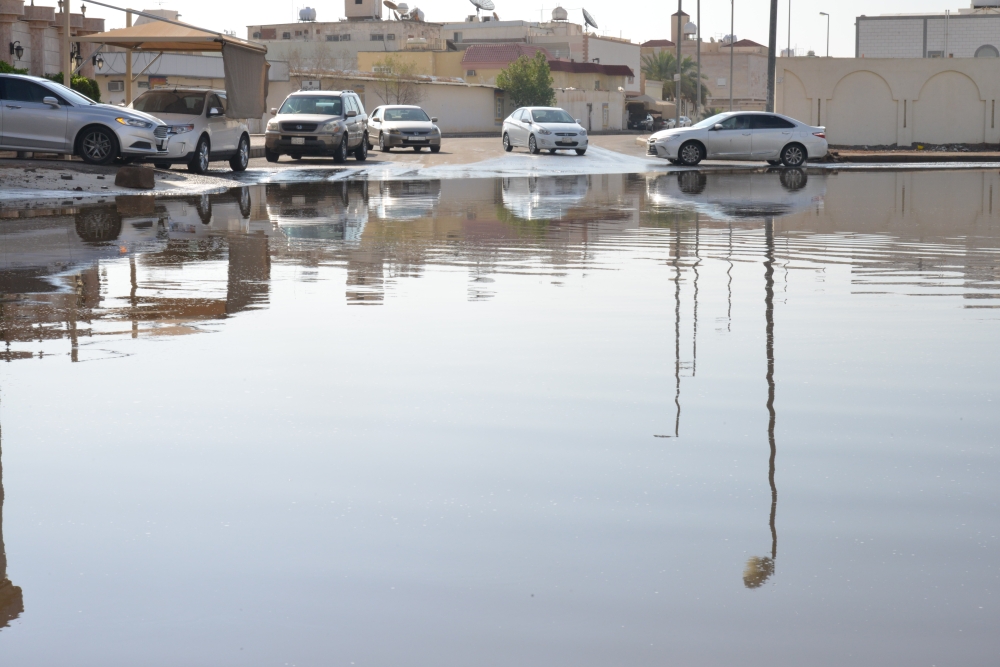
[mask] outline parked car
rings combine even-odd
[[[648,140],[647,154],[666,158],[676,164],[695,165],[704,159],[761,160],[773,165],[781,163],[789,167],[797,167],[812,159],[824,157],[828,150],[824,127],[809,125],[783,115],[763,112],[726,112],[708,118],[688,128],[680,128],[654,133]]]
[[[166,155],[168,139],[167,125],[153,116],[134,110],[100,104],[66,87],[43,78],[0,73],[0,150],[79,155],[88,164],[106,165],[120,158],[128,160]]]
[[[502,130],[502,139],[504,150],[509,152],[516,146],[526,146],[531,154],[538,154],[543,148],[553,154],[560,149],[574,149],[578,155],[584,155],[588,145],[587,133],[578,120],[573,119],[571,115],[561,108],[543,107],[525,107],[516,110],[504,120]]]
[[[157,168],[168,169],[174,164],[186,164],[189,171],[200,174],[207,171],[210,161],[228,160],[232,171],[240,172],[246,169],[249,161],[250,147],[249,129],[244,121],[226,117],[227,99],[225,91],[200,88],[173,87],[168,89],[161,88],[144,92],[132,103],[131,108],[150,114],[167,123],[170,139],[166,155],[158,155],[152,160]]]
[[[436,153],[441,149],[441,132],[437,125],[438,117],[429,117],[423,109],[418,106],[408,105],[386,105],[374,109],[369,117],[368,148],[371,150],[373,137],[381,152],[388,152],[394,147],[411,147],[418,153],[424,147],[429,147],[430,151]]]
[[[689,127],[693,124],[690,118],[686,116],[680,116],[679,123],[676,127]]]
[[[290,94],[279,108],[271,108],[271,114],[276,116],[267,123],[265,135],[265,158],[270,162],[277,162],[281,155],[290,155],[295,161],[305,155],[316,156],[332,156],[335,162],[343,163],[351,153],[359,161],[366,160],[369,146],[367,116],[360,98],[352,90],[339,91],[300,91]]]

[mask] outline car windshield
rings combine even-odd
[[[389,121],[429,121],[429,118],[423,110],[419,108],[389,108],[384,110],[384,120]]]
[[[292,96],[285,100],[279,111],[280,114],[312,114],[342,116],[342,98],[332,96],[323,96],[303,95],[301,96]]]
[[[143,93],[133,102],[133,109],[152,114],[162,113],[199,116],[204,111],[206,93],[202,92],[185,92],[160,90]]]
[[[575,119],[562,109],[535,109],[531,111],[532,118],[535,123],[576,123]]]
[[[701,121],[698,123],[692,126],[692,129],[703,129],[712,127],[716,124],[720,123],[731,115],[727,112],[714,115]]]

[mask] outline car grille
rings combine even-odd
[[[408,136],[425,136],[431,133],[428,131],[406,130],[402,130],[402,134]]]
[[[298,123],[286,122],[281,124],[282,131],[291,131],[314,132],[317,127],[317,123]]]
[[[154,136],[158,139],[166,139],[168,132],[168,126],[162,125],[155,128],[154,132]]]
[[[575,133],[561,133],[557,132],[555,136],[568,137],[574,137],[578,135]]]

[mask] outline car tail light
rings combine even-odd
[[[826,139],[826,137],[825,132],[817,132],[812,134],[815,136],[819,138]]]

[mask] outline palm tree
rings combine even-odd
[[[677,71],[675,55],[669,51],[663,50],[657,53],[643,56],[641,70],[647,80],[657,80],[663,82],[663,99],[675,97],[673,76]],[[681,60],[681,97],[693,103],[697,96],[697,65],[689,55]],[[704,105],[708,93],[707,86],[702,85],[700,105]],[[707,76],[702,73],[702,79],[706,80]]]

